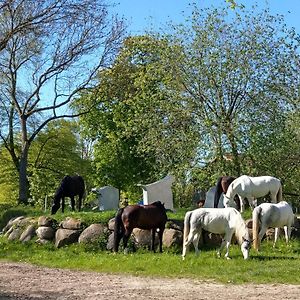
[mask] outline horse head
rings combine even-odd
[[[243,241],[241,245],[241,249],[243,256],[245,260],[249,258],[249,253],[251,246],[251,241],[247,239],[243,238]]]
[[[55,214],[58,210],[60,207],[60,201],[62,197],[63,190],[62,190],[61,186],[56,190],[53,200],[53,204],[51,210],[51,214]]]
[[[162,204],[161,201],[157,201],[152,203],[151,204],[151,205],[156,206],[156,207],[161,209],[165,211],[166,210],[163,202]]]

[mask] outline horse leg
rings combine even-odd
[[[80,211],[81,210],[82,202],[83,195],[79,195],[78,202],[78,211]]]
[[[225,257],[226,259],[230,259],[229,255],[229,251],[232,235],[232,233],[228,234],[225,234],[224,238],[223,240],[219,251],[218,254],[219,258],[221,255],[221,253],[224,247],[226,246],[226,250]]]
[[[194,236],[196,233],[197,232],[193,229],[192,231],[191,229],[188,235],[187,240],[183,242],[183,247],[182,258],[184,261],[187,251],[188,253],[189,247],[189,246],[192,242],[194,240]]]
[[[73,212],[75,209],[75,203],[74,196],[72,196],[70,197],[71,201],[71,206]]]
[[[231,238],[228,240],[226,240],[226,250],[225,257],[226,259],[230,259],[229,254],[229,250],[231,242]]]
[[[62,197],[62,201],[61,199],[62,203],[62,213],[64,213],[65,201],[65,197]]]
[[[124,232],[122,231],[116,230],[114,233],[115,237],[114,238],[114,252],[117,253],[119,248],[120,241],[123,236]]]
[[[201,232],[202,231],[198,232],[194,235],[193,242],[194,247],[196,256],[198,256],[200,251],[199,252],[198,244],[199,246],[199,241],[201,236]]]
[[[225,239],[222,239],[222,242],[220,247],[218,251],[217,250],[217,255],[220,259],[222,251],[226,243]]]
[[[271,192],[270,194],[271,202],[272,203],[277,203],[277,194],[275,194]]]
[[[159,228],[158,236],[159,238],[159,250],[161,254],[162,252],[162,241],[163,237],[164,227],[163,227]]]
[[[127,228],[126,227],[125,232],[123,236],[124,253],[125,254],[129,253],[128,252],[127,244],[131,234],[132,232],[132,228],[131,230]]]
[[[289,226],[284,226],[284,230],[285,234],[286,244],[288,244],[289,238],[290,240],[291,230],[291,226],[287,225]]]
[[[244,199],[240,196],[239,195],[240,203],[240,212],[243,213],[244,211]]]
[[[151,231],[152,235],[151,244],[151,249],[149,249],[155,253],[155,236],[156,228],[153,228]]]
[[[249,205],[252,210],[257,206],[257,199],[256,199],[253,197],[249,197],[248,202],[249,200]]]
[[[263,237],[267,230],[267,228],[263,223],[261,226],[261,229],[258,235],[258,251]]]
[[[279,233],[279,229],[277,226],[275,229],[274,241],[273,246],[274,249],[276,243],[278,239]]]

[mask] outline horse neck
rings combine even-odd
[[[54,199],[60,200],[58,199],[62,198],[63,194],[63,190],[62,187],[59,187],[56,192],[54,196]]]
[[[226,197],[231,199],[234,195],[234,188],[233,184],[230,184],[228,187],[226,194]]]
[[[243,219],[241,216],[242,215],[237,215],[237,218],[235,226],[235,235],[240,245],[241,244],[243,243],[243,238],[249,240],[249,232],[244,220]]]

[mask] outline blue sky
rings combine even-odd
[[[116,0],[118,4],[114,9],[114,11],[128,20],[130,33],[135,34],[142,34],[147,29],[151,29],[152,27],[157,30],[165,25],[167,21],[180,22],[184,20],[183,11],[188,14],[191,10],[189,3],[194,2],[201,7],[213,6],[218,7],[226,4],[225,0],[146,0]],[[239,4],[244,4],[245,6],[250,8],[253,4],[258,3],[262,7],[268,6],[270,9],[272,14],[280,14],[284,15],[286,23],[289,27],[295,27],[296,31],[300,34],[300,0],[267,0],[269,1],[261,0],[257,1],[247,0],[235,0]]]

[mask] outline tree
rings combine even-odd
[[[95,145],[94,162],[101,177],[107,180],[114,180],[118,187],[127,188],[136,186],[139,182],[150,182],[158,179],[170,172],[180,172],[186,165],[190,165],[194,157],[194,152],[197,144],[193,121],[193,115],[181,94],[182,88],[176,83],[176,58],[180,53],[176,46],[170,47],[167,40],[157,38],[150,36],[136,36],[125,40],[121,51],[112,67],[99,73],[99,87],[93,92],[94,98],[88,95],[78,100],[78,110],[83,109],[96,99],[95,109],[89,114],[81,116],[81,121],[87,135],[96,140]]]
[[[64,118],[72,118],[79,115],[68,109],[69,104],[83,91],[94,86],[94,78],[98,71],[111,63],[117,51],[124,32],[124,23],[116,18],[110,18],[108,12],[109,7],[105,0],[74,0],[70,1],[60,0],[26,1],[20,0],[2,1],[0,5],[0,29],[4,34],[1,40],[0,63],[0,112],[1,116],[0,135],[4,146],[8,150],[19,176],[19,202],[28,203],[28,182],[27,173],[29,149],[33,141],[48,123],[54,120]],[[87,113],[88,109],[80,113]],[[20,139],[20,146],[16,143]]]
[[[244,170],[245,162],[244,158],[252,142],[248,133],[267,135],[278,125],[273,121],[276,114],[283,116],[290,108],[286,100],[287,87],[298,72],[297,66],[299,59],[297,52],[299,48],[298,38],[293,29],[287,29],[281,17],[272,17],[268,10],[251,12],[236,8],[233,12],[226,9],[199,9],[195,7],[190,24],[175,26],[175,33],[167,37],[184,48],[184,59],[179,62],[181,70],[180,79],[190,100],[193,104],[194,112],[197,116],[200,131],[204,142],[199,147],[200,160],[212,161],[217,157],[219,162],[217,174],[229,172],[225,159],[229,153],[232,159],[231,175],[239,176]],[[285,95],[281,92],[285,89]]]

